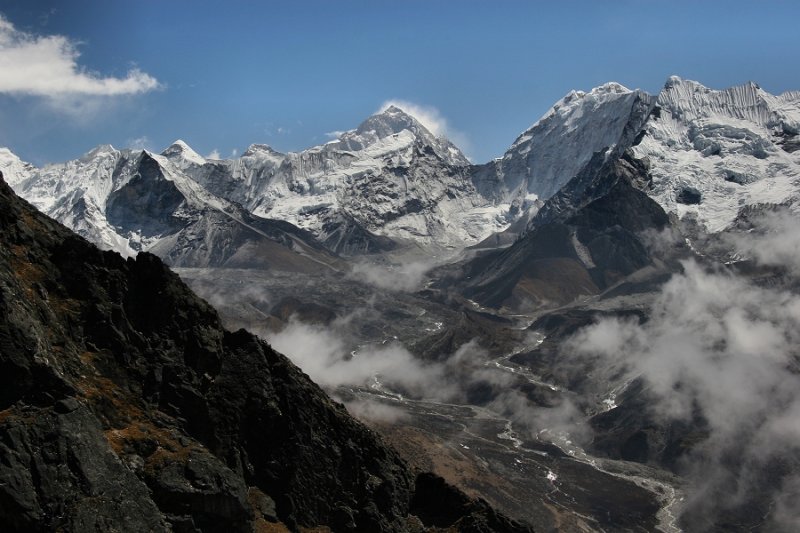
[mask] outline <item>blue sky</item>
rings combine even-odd
[[[387,101],[398,99],[426,107],[445,121],[451,137],[478,163],[501,155],[518,135],[572,88],[586,90],[610,80],[656,93],[670,74],[697,80],[716,89],[754,80],[771,93],[800,88],[800,47],[797,42],[800,1],[598,1],[542,2],[442,0],[264,2],[248,1],[73,1],[0,0],[0,13],[6,21],[0,30],[0,145],[37,164],[74,158],[100,143],[161,149],[180,137],[205,156],[215,150],[225,157],[254,143],[266,143],[281,151],[296,150],[327,141],[326,133],[353,128]],[[32,43],[45,47],[74,69],[52,83],[37,83],[38,73],[19,71],[20,54],[4,60],[5,51]]]

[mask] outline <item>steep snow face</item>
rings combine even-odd
[[[492,189],[507,200],[516,200],[518,204],[523,200],[546,199],[555,194],[589,162],[595,152],[612,150],[620,143],[625,141],[625,134],[636,130],[638,122],[644,121],[654,100],[650,95],[638,90],[632,91],[617,83],[607,83],[588,92],[572,91],[558,102],[530,128],[520,135],[503,157],[478,173],[476,180],[479,187]]]
[[[128,255],[151,248],[166,237],[197,223],[198,216],[211,210],[232,217],[240,205],[258,217],[283,220],[309,231],[337,252],[353,254],[385,249],[394,241],[406,241],[437,247],[456,248],[476,242],[505,227],[508,205],[491,204],[476,191],[467,173],[468,161],[448,140],[434,136],[414,118],[393,106],[335,140],[297,153],[282,154],[265,145],[252,145],[236,160],[206,160],[182,141],[176,141],[159,155],[100,146],[79,159],[33,171],[24,179],[16,179],[17,191],[42,210],[97,243]],[[4,159],[7,168],[20,166],[11,152]]]
[[[111,249],[127,256],[133,255],[140,250],[147,250],[167,233],[171,233],[196,220],[205,209],[222,211],[230,208],[229,202],[216,197],[183,173],[182,169],[166,156],[128,150],[117,150],[109,145],[101,145],[78,159],[40,169],[30,168],[27,178],[11,183],[15,191],[42,211],[104,248]]]
[[[100,145],[78,159],[59,164],[48,165],[34,171],[28,179],[14,186],[16,192],[25,198],[43,212],[51,214],[57,209],[63,206],[64,200],[75,195],[84,198],[103,210],[109,193],[120,186],[132,176],[133,170],[129,164],[132,154],[131,150],[118,150],[109,145]]]
[[[260,198],[249,204],[254,213],[290,221],[313,232],[325,240],[329,231],[337,228],[330,219],[342,214],[355,220],[368,231],[391,238],[447,247],[458,247],[476,242],[505,227],[504,213],[508,206],[491,205],[475,189],[465,171],[468,161],[448,140],[436,137],[411,116],[393,106],[382,113],[370,117],[355,130],[342,134],[338,140],[295,154],[289,154]]]
[[[797,203],[800,180],[800,92],[789,92],[775,97],[752,83],[724,90],[712,90],[696,82],[671,77],[659,95],[656,109],[647,124],[640,142],[634,149],[635,156],[649,159],[653,179],[651,195],[665,210],[678,216],[694,218],[710,232],[720,232],[733,222],[742,207],[767,203]]]
[[[193,225],[201,214],[214,211],[230,218],[240,205],[252,215],[285,221],[307,230],[336,252],[354,254],[385,249],[399,241],[434,247],[459,248],[479,242],[498,231],[518,232],[540,207],[593,160],[598,165],[632,148],[635,156],[649,161],[653,178],[650,195],[669,212],[695,218],[713,233],[728,226],[744,206],[765,203],[795,203],[800,185],[800,91],[773,97],[753,83],[719,92],[673,76],[657,98],[612,82],[587,92],[572,91],[515,141],[504,157],[474,168],[452,143],[431,133],[416,119],[393,105],[328,143],[285,155],[265,145],[251,145],[239,159],[207,161],[182,141],[176,141],[160,155],[145,154],[158,164],[158,179],[151,179],[156,198],[170,208],[167,215]],[[171,228],[174,221],[142,231],[107,221],[108,199],[142,172],[140,166],[145,153],[102,145],[74,161],[37,169],[23,162],[7,149],[0,149],[0,169],[17,192],[45,212],[97,242],[126,254],[148,247],[163,237],[155,227]],[[132,199],[144,193],[140,184],[127,187]]]
[[[127,239],[118,234],[108,222],[105,215],[106,202],[111,192],[123,186],[136,172],[131,150],[115,150],[111,145],[100,145],[78,159],[59,164],[48,165],[40,169],[31,168],[26,179],[9,182],[16,193],[23,197],[43,212],[61,222],[93,242],[126,255],[135,254]]]
[[[0,171],[2,171],[5,181],[12,187],[30,177],[35,170],[35,167],[29,163],[23,161],[15,154],[7,148],[0,148]]]

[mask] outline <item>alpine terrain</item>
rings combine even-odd
[[[456,146],[396,105],[386,108],[325,144],[285,154],[255,143],[235,159],[207,159],[179,140],[160,153],[100,146],[72,161],[37,168],[0,148],[0,167],[10,188],[40,213],[2,186],[2,352],[4,404],[0,406],[0,511],[15,530],[53,528],[206,531],[228,528],[267,531],[325,526],[335,531],[796,531],[800,526],[800,434],[800,91],[771,95],[754,83],[717,91],[673,75],[655,96],[614,83],[565,95],[493,162],[473,164]]]

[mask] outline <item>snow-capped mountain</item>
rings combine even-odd
[[[586,93],[573,91],[561,100],[517,140],[501,159],[478,168],[473,176],[480,191],[508,198],[524,208],[523,195],[529,201],[534,195],[543,201],[553,196],[584,169],[596,153],[601,152],[608,161],[632,148],[634,156],[648,161],[652,182],[647,191],[666,211],[680,218],[690,216],[709,232],[718,232],[729,226],[743,207],[764,204],[795,203],[800,189],[800,92],[792,91],[775,97],[753,83],[718,91],[673,75],[656,97],[639,90],[631,91],[616,83],[609,83]]]
[[[671,77],[657,98],[613,84],[591,91],[601,97],[578,102],[569,94],[519,139],[495,168],[502,169],[530,154],[530,165],[509,174],[497,173],[499,184],[516,179],[520,190],[550,191],[557,168],[576,173],[552,194],[509,248],[484,255],[465,264],[464,293],[484,305],[540,305],[544,302],[565,303],[581,295],[596,294],[648,264],[648,254],[639,234],[643,229],[663,228],[670,213],[674,220],[688,218],[698,223],[692,227],[713,234],[731,227],[739,214],[758,206],[784,204],[800,209],[800,92],[772,96],[753,83],[721,91],[714,91],[697,83]],[[552,140],[561,138],[563,146],[542,154],[538,152]],[[534,173],[530,169],[547,158],[549,163]],[[535,143],[528,153],[526,143]]]
[[[4,147],[0,147],[0,169],[3,173],[8,184],[14,185],[27,178],[31,175],[35,168],[32,164],[23,161],[9,149]]]
[[[280,220],[309,232],[329,250],[346,255],[384,251],[411,243],[425,247],[457,249],[484,241],[488,247],[509,244],[521,233],[555,214],[579,205],[584,184],[593,182],[587,174],[563,193],[572,179],[622,155],[627,150],[648,164],[651,181],[644,189],[668,214],[695,219],[710,232],[720,231],[732,223],[742,208],[758,204],[795,203],[800,184],[800,91],[773,96],[752,83],[719,92],[672,76],[657,97],[610,82],[588,92],[571,91],[516,140],[503,157],[484,165],[472,165],[452,143],[431,133],[418,120],[393,105],[331,141],[299,152],[281,153],[263,144],[252,144],[239,158],[227,160],[206,159],[179,140],[158,155],[100,146],[76,160],[36,169],[6,149],[0,150],[0,168],[16,191],[42,210],[101,245],[128,254],[156,247],[166,255],[167,241],[188,250],[194,241],[213,247],[221,245],[202,231],[201,217],[212,217],[247,228],[244,218]],[[186,235],[189,225],[197,230],[192,239],[166,241],[165,236]],[[505,236],[487,238],[506,229]]]
[[[696,82],[670,77],[659,95],[656,108],[644,128],[634,152],[637,157],[649,159],[653,180],[650,194],[668,212],[695,218],[711,232],[721,231],[731,224],[743,207],[760,204],[796,203],[800,187],[800,90],[774,96],[752,83],[724,90],[712,90]]]
[[[196,181],[221,197],[240,203],[257,216],[284,220],[310,231],[335,251],[349,255],[380,250],[387,245],[387,239],[453,248],[476,242],[505,227],[508,205],[488,201],[474,187],[468,173],[469,161],[451,142],[434,135],[413,117],[394,105],[368,118],[358,127],[325,144],[299,152],[281,154],[264,145],[252,145],[238,160],[206,161],[179,142],[162,153]]]
[[[300,235],[307,245],[312,234],[331,251],[348,255],[392,249],[399,244],[408,243],[455,249],[478,241],[505,227],[508,205],[489,201],[477,192],[469,176],[469,161],[452,143],[431,133],[417,120],[396,107],[390,107],[332,141],[301,152],[282,154],[265,145],[251,145],[240,158],[232,160],[206,160],[180,139],[159,154],[115,149],[108,145],[99,146],[76,160],[39,169],[23,163],[9,151],[3,152],[1,161],[16,191],[40,209],[101,246],[129,255],[141,250],[153,251],[175,264],[216,264],[236,254],[231,248],[230,224],[251,229],[270,218],[298,228],[288,242]],[[193,245],[207,251],[188,253]]]
[[[39,209],[93,242],[127,256],[134,255],[139,251],[151,251],[175,266],[275,266],[304,270],[326,265],[334,268],[337,261],[308,233],[282,221],[271,221],[254,216],[239,206],[214,195],[183,173],[181,166],[164,156],[143,151],[119,150],[103,144],[76,160],[37,169],[5,154],[0,168],[16,191]],[[197,162],[203,160],[183,143],[183,155]]]
[[[608,150],[631,142],[649,113],[655,99],[643,91],[637,90],[632,91],[613,81],[587,92],[572,91],[559,101],[533,125],[519,136],[502,157],[478,169],[474,177],[479,188],[487,195],[496,195],[507,200],[546,200],[557,192],[587,164],[595,152]]]

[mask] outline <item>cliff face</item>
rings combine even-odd
[[[103,252],[23,202],[0,179],[0,521],[9,531],[266,531],[325,525],[336,531],[401,531],[453,526],[473,531],[515,531],[524,529],[426,475],[415,476],[394,451],[329,398],[298,369],[258,338],[244,331],[224,331],[214,310],[190,291],[157,257],[144,253],[127,261],[113,252]]]

